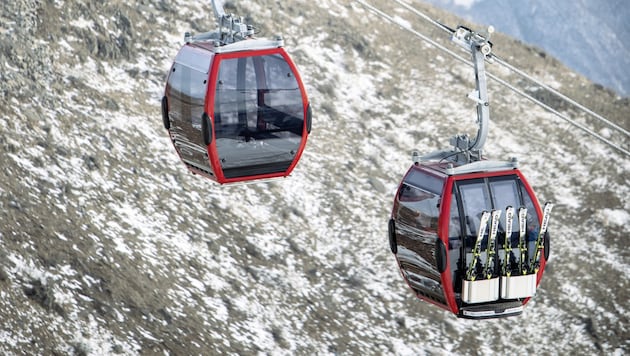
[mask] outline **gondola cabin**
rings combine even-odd
[[[169,72],[164,96],[162,100],[162,118],[176,151],[189,170],[222,184],[286,176],[294,169],[304,149],[311,126],[311,112],[306,92],[296,67],[284,49],[282,39],[264,40],[252,38],[228,44],[211,40],[188,42],[180,49]]]
[[[549,251],[549,235],[540,232],[543,213],[531,187],[517,167],[517,161],[503,162],[485,160],[461,165],[443,161],[417,162],[408,170],[397,191],[389,224],[390,247],[395,256],[403,278],[418,297],[450,311],[462,318],[494,318],[521,314],[524,306],[535,293],[542,276]]]

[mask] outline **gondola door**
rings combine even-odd
[[[219,183],[228,183],[248,180],[287,176],[296,164],[306,143],[306,120],[308,103],[303,86],[292,63],[282,48],[250,52],[217,53],[211,77],[216,79],[208,90],[214,94],[208,104],[208,108],[213,111],[215,139],[210,146],[210,158]]]
[[[533,197],[533,192],[518,170],[490,174],[473,174],[450,177],[445,190],[445,196],[451,197],[441,213],[449,218],[442,221],[443,240],[448,246],[449,265],[442,278],[448,305],[454,313],[458,313],[461,306],[494,303],[505,303],[510,300],[525,299],[506,292],[506,276],[528,274],[527,265],[533,256],[534,242],[540,225],[541,209]],[[508,207],[517,210],[522,207],[527,209],[525,241],[520,241],[518,219],[512,219],[512,227],[506,230],[506,211]],[[480,239],[479,249],[475,252],[475,246],[482,224],[482,214],[484,212],[500,211],[497,233],[491,240],[490,228],[486,228]],[[542,274],[542,270],[537,276],[526,277],[531,285],[529,292],[535,291],[536,281]],[[506,236],[506,231],[511,231],[510,236]]]

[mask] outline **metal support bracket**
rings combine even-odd
[[[489,112],[489,103],[487,91],[487,81],[485,73],[485,60],[489,58],[492,50],[492,45],[489,41],[489,37],[495,30],[491,27],[488,28],[487,34],[482,35],[471,30],[465,27],[460,26],[453,34],[452,41],[471,52],[475,73],[476,89],[467,96],[477,103],[477,117],[478,131],[474,140],[470,142],[467,136],[456,136],[451,139],[451,144],[458,150],[471,151],[470,157],[472,161],[481,159],[481,151],[485,143],[487,136],[490,117]]]
[[[218,29],[193,36],[188,32],[185,33],[184,40],[187,43],[198,41],[214,40],[217,46],[221,46],[234,43],[252,37],[255,33],[254,27],[245,23],[243,18],[232,14],[227,14],[224,9],[223,0],[211,0],[213,11],[218,24]]]

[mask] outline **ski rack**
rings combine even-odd
[[[453,150],[444,150],[431,153],[425,156],[420,157],[418,161],[436,160],[448,160],[454,162],[472,163],[482,160],[482,149],[487,138],[490,117],[489,112],[489,103],[487,89],[487,82],[485,68],[485,59],[491,60],[492,44],[489,40],[490,36],[494,31],[494,27],[490,26],[485,34],[477,33],[463,26],[459,26],[452,34],[452,41],[467,50],[471,53],[474,66],[475,74],[476,89],[467,96],[476,102],[478,132],[474,140],[471,140],[469,136],[465,134],[452,137],[449,142],[453,146]]]
[[[233,14],[229,14],[224,11],[223,0],[211,0],[214,14],[219,26],[217,30],[206,32],[193,37],[190,32],[186,32],[184,38],[186,43],[201,41],[214,40],[216,48],[217,47],[241,41],[252,37],[255,33],[254,27],[245,23],[243,17],[238,17]],[[277,41],[282,42],[281,37]]]
[[[510,254],[514,252],[510,246],[498,251],[498,259],[495,260],[494,251],[494,246],[496,239],[501,210],[493,210],[490,214],[487,210],[482,213],[478,235],[471,256],[472,260],[462,281],[462,290],[461,297],[463,302],[470,304],[476,304],[496,301],[500,299],[524,299],[536,295],[538,270],[534,270],[530,268],[525,268],[524,263],[528,263],[531,267],[535,262],[527,262],[527,251],[523,252],[524,245],[527,210],[523,208],[519,208],[519,243],[520,253],[519,270],[522,274],[513,275],[510,263]],[[485,260],[480,260],[481,254],[479,247],[489,223],[490,229]],[[546,204],[544,221],[548,221],[551,208],[551,204]],[[506,217],[511,216],[510,221],[513,217],[513,209],[509,206],[506,210]],[[477,264],[483,264],[481,278],[478,278]],[[494,273],[496,264],[503,265],[498,275]],[[545,224],[538,236],[544,235],[543,228],[547,229]]]

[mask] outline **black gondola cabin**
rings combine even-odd
[[[296,165],[304,149],[311,124],[311,112],[305,89],[295,65],[282,47],[282,40],[247,39],[239,42],[223,45],[211,40],[187,43],[180,49],[170,70],[162,103],[163,121],[178,154],[189,170],[209,178],[221,184],[288,176]]]
[[[437,305],[461,317],[468,318],[493,318],[520,314],[525,304],[535,293],[542,276],[549,251],[549,237],[545,233],[543,239],[544,247],[543,252],[535,262],[537,239],[542,220],[542,211],[532,189],[516,166],[516,162],[498,162],[494,167],[492,162],[483,161],[457,166],[450,162],[435,162],[417,162],[407,172],[397,191],[389,225],[390,247],[395,256],[403,278],[419,298]],[[506,213],[500,216],[494,239],[490,228],[484,230],[482,212],[499,211],[505,212],[508,206],[523,212],[522,218],[513,218],[506,237]],[[475,245],[479,237],[480,244],[475,251]]]

